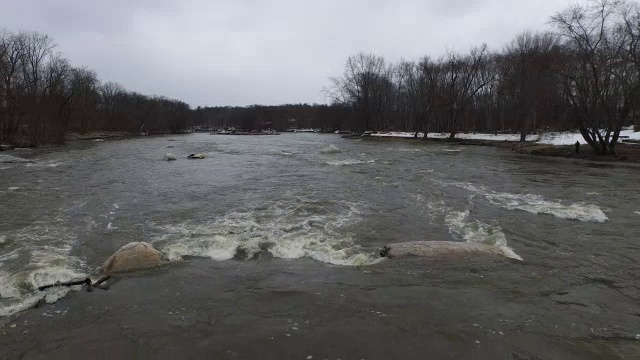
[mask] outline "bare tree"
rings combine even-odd
[[[635,2],[625,3],[620,6],[620,14],[622,21],[616,29],[617,34],[622,37],[624,43],[623,58],[628,66],[622,68],[616,75],[619,81],[624,82],[625,95],[624,93],[625,100],[624,104],[627,108],[622,113],[630,113],[633,122],[637,129],[640,129],[640,118],[638,115],[638,108],[640,100],[640,6]]]
[[[494,79],[495,74],[481,71],[482,68],[486,66],[489,55],[486,45],[476,48],[472,48],[469,55],[463,56],[450,51],[442,62],[444,71],[443,84],[444,104],[447,114],[447,122],[450,129],[450,139],[453,139],[459,130],[461,114],[465,111],[467,107],[471,102],[474,96]]]
[[[386,65],[384,58],[371,54],[360,53],[354,56],[350,56],[347,60],[344,71],[342,76],[337,78],[331,78],[331,86],[325,91],[334,102],[349,105],[358,113],[361,120],[358,128],[363,131],[369,129],[376,117],[382,116],[381,111],[383,109],[386,98],[385,93],[390,83],[389,78],[389,69]]]
[[[550,20],[563,38],[566,57],[557,71],[566,96],[571,103],[573,119],[587,143],[600,155],[615,154],[615,148],[626,114],[625,84],[620,81],[620,76],[627,77],[619,72],[626,67],[625,61],[621,61],[624,50],[624,37],[616,36],[613,30],[619,18],[618,14],[623,2],[611,0],[590,1],[588,6],[574,5],[553,16]]]
[[[502,95],[511,109],[514,116],[518,121],[517,125],[520,130],[520,140],[525,142],[527,131],[534,127],[539,110],[544,107],[542,103],[547,95],[554,90],[556,80],[551,78],[548,59],[558,46],[558,38],[550,33],[539,33],[535,34],[529,31],[525,31],[517,36],[512,42],[507,45],[501,57],[500,76],[500,83],[502,87]]]

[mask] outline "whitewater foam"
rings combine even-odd
[[[336,146],[332,144],[329,145],[321,150],[321,153],[324,154],[334,154],[341,153],[341,150]]]
[[[348,159],[344,160],[328,161],[326,163],[330,165],[339,166],[356,165],[360,164],[375,163],[375,160],[361,160]]]
[[[445,202],[441,199],[427,201],[426,205],[432,223],[442,216],[444,217],[444,223],[447,228],[450,235],[456,240],[471,243],[482,244],[496,247],[501,251],[504,256],[522,261],[522,258],[508,246],[507,239],[500,226],[486,223],[479,220],[474,220],[470,219],[470,210],[459,211],[447,206]]]
[[[55,219],[50,221],[43,220],[34,222],[30,226],[17,230],[11,231],[3,235],[3,241],[6,253],[0,256],[0,317],[12,315],[29,308],[41,301],[52,303],[65,296],[72,289],[64,287],[51,288],[41,292],[36,289],[40,286],[53,283],[57,281],[67,281],[85,277],[84,264],[80,259],[69,255],[74,238],[60,219]]]
[[[33,163],[28,163],[24,166],[29,167],[44,168],[46,167],[50,168],[54,168],[64,164],[63,162],[56,162],[53,160],[52,160],[45,163],[41,163],[37,162]]]
[[[445,221],[450,233],[454,238],[458,238],[468,243],[473,243],[489,245],[499,248],[506,257],[516,259],[522,261],[523,259],[508,246],[506,237],[501,228],[496,225],[491,225],[478,220],[469,220],[469,210],[460,212],[452,211],[445,216]]]
[[[306,257],[330,264],[353,266],[368,265],[381,260],[374,251],[367,252],[355,243],[354,239],[343,229],[359,221],[360,215],[357,204],[344,201],[315,201],[303,198],[283,200],[242,210],[236,210],[212,221],[201,223],[187,223],[163,225],[150,224],[151,230],[157,233],[153,243],[172,260],[179,260],[186,256],[195,256],[206,257],[216,260],[225,260],[237,257],[251,259],[261,252],[267,252],[276,258],[291,259]]]
[[[583,221],[584,222],[604,222],[608,220],[607,216],[598,206],[581,202],[568,205],[564,205],[558,200],[553,201],[545,199],[542,195],[532,194],[517,194],[492,191],[482,186],[478,186],[468,183],[450,182],[444,184],[462,188],[481,196],[488,200],[490,204],[510,210],[519,210],[529,212],[535,214],[547,214],[558,218]]]

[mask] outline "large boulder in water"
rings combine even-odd
[[[151,268],[163,265],[166,261],[164,254],[156,249],[151,244],[144,242],[132,242],[119,249],[102,264],[101,271],[106,274],[110,274],[126,272],[144,269]]]
[[[163,160],[168,161],[178,160],[177,159],[177,157],[171,153],[166,153],[163,159]]]
[[[434,256],[438,257],[443,256],[480,254],[495,255],[517,260],[522,261],[523,259],[510,248],[506,246],[495,245],[467,242],[445,241],[416,241],[412,242],[396,243],[385,246],[380,253],[381,257],[396,258],[414,256]]]

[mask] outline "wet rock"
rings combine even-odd
[[[200,153],[196,154],[192,154],[188,155],[187,159],[205,159],[207,155]]]
[[[144,242],[132,242],[119,249],[102,264],[101,271],[106,274],[110,274],[127,272],[151,268],[160,266],[166,263],[167,261],[163,253],[154,248],[151,244]]]
[[[163,159],[165,161],[170,161],[177,160],[177,157],[171,153],[166,153]]]
[[[522,258],[511,249],[505,246],[496,246],[484,244],[464,242],[446,241],[416,241],[414,242],[396,243],[385,246],[380,253],[382,257],[394,258],[412,256],[440,256],[472,254],[477,253],[502,256],[522,261]]]
[[[13,146],[4,144],[0,144],[0,151],[8,151],[13,149],[14,148]]]

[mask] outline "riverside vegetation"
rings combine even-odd
[[[66,133],[119,132],[127,134],[180,132],[199,126],[214,128],[273,129],[281,131],[293,126],[331,131],[342,129],[359,131],[382,130],[433,132],[448,132],[453,140],[457,133],[470,131],[520,133],[523,142],[527,133],[543,130],[579,130],[596,155],[615,155],[622,126],[638,125],[637,115],[640,86],[640,8],[634,1],[593,0],[586,5],[573,5],[551,16],[549,32],[522,32],[501,49],[491,51],[486,45],[476,46],[466,53],[450,51],[440,58],[425,56],[417,61],[403,60],[390,64],[381,56],[363,53],[348,57],[343,75],[331,79],[325,90],[331,104],[293,104],[274,106],[253,105],[244,107],[217,106],[192,108],[184,102],[159,96],[150,96],[127,90],[119,84],[101,81],[92,69],[74,66],[58,52],[52,39],[46,35],[32,32],[0,32],[0,142],[28,146],[64,141]]]

